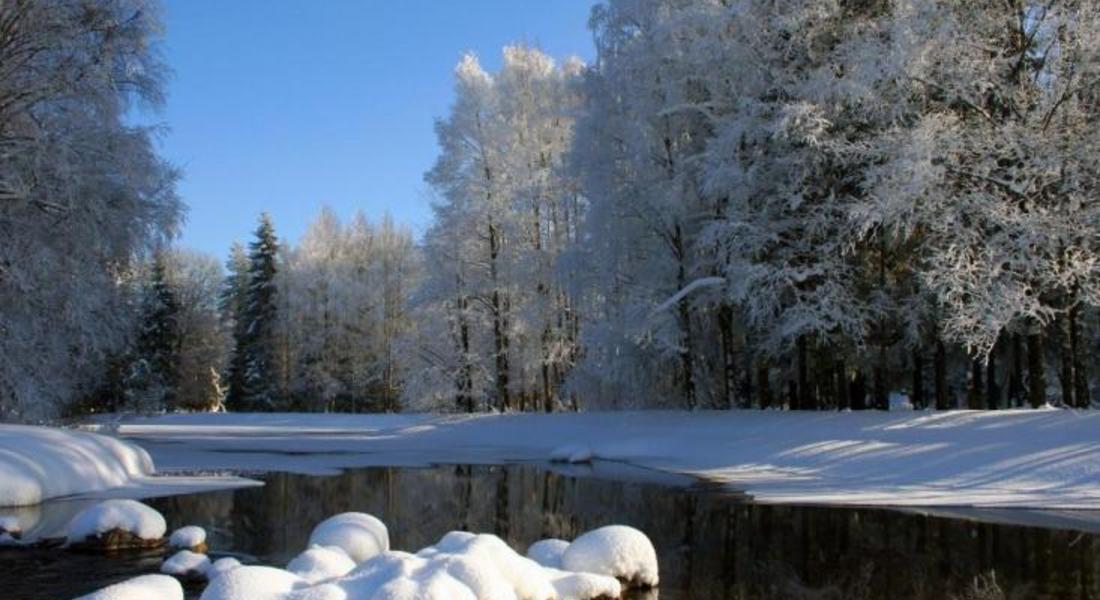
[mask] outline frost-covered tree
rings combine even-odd
[[[405,354],[434,376],[406,389],[406,404],[464,410],[487,407],[499,410],[531,409],[552,410],[563,403],[563,379],[576,353],[576,317],[572,299],[559,270],[559,257],[574,240],[581,213],[578,188],[563,159],[571,144],[580,64],[573,59],[560,66],[539,50],[514,45],[504,49],[504,63],[499,73],[487,74],[473,55],[466,55],[456,68],[456,99],[448,117],[437,122],[436,131],[442,154],[425,178],[437,193],[436,223],[425,235],[425,281],[416,295],[417,320],[445,325],[450,336],[407,344]]]
[[[179,380],[174,395],[174,408],[188,410],[212,410],[221,406],[223,400],[221,374],[225,368],[231,331],[223,319],[219,304],[219,295],[222,283],[222,269],[216,258],[194,251],[175,249],[166,252],[167,278],[178,305],[177,321],[179,340],[176,369]]]
[[[133,330],[133,306],[127,279],[136,259],[173,234],[183,212],[175,191],[176,171],[156,154],[153,128],[136,125],[129,115],[133,104],[157,106],[162,99],[164,69],[157,51],[161,29],[156,2],[143,0],[92,0],[76,2],[14,0],[0,3],[0,404],[0,418],[29,420],[56,416],[78,390],[96,386],[104,378],[106,358],[123,350]]]

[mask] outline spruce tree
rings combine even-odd
[[[249,282],[243,316],[244,325],[243,338],[243,348],[238,348],[244,366],[242,393],[240,400],[240,409],[249,411],[272,410],[276,408],[277,395],[275,360],[277,306],[276,301],[276,259],[278,243],[269,215],[265,213],[256,232],[256,238],[250,245],[248,278]]]
[[[131,408],[141,411],[148,411],[169,408],[174,404],[175,390],[179,383],[178,362],[178,353],[180,345],[179,302],[167,276],[167,271],[163,254],[158,254],[154,259],[149,280],[144,290],[142,319],[126,384],[126,395]]]
[[[230,410],[242,410],[241,400],[244,394],[244,376],[246,369],[245,342],[247,327],[245,315],[248,299],[250,260],[244,248],[240,243],[233,243],[226,265],[229,274],[225,280],[221,294],[220,305],[223,317],[232,328],[233,345],[226,375],[226,396],[224,400],[226,407]]]

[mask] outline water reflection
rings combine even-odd
[[[208,528],[211,547],[280,566],[305,546],[312,526],[332,514],[356,509],[378,515],[389,525],[394,548],[418,550],[452,529],[495,532],[519,550],[542,537],[572,538],[587,530],[612,522],[632,525],[648,533],[658,549],[662,572],[661,599],[699,598],[740,600],[819,599],[962,599],[976,577],[994,572],[1005,598],[1100,598],[1100,552],[1095,534],[982,523],[886,511],[753,505],[730,497],[648,484],[575,478],[529,466],[490,467],[462,466],[429,468],[369,468],[326,477],[285,474],[267,475],[265,487],[156,499],[149,502],[165,514],[171,527],[194,523]],[[70,596],[102,585],[102,577],[89,577],[64,589]],[[6,572],[1,574],[0,589],[20,590]],[[61,594],[35,596],[27,594],[3,597],[65,597]],[[2,552],[0,561],[14,560],[10,553]]]

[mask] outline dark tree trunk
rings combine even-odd
[[[1085,351],[1080,341],[1080,308],[1076,306],[1070,311],[1070,331],[1073,362],[1075,393],[1078,408],[1089,408],[1091,404],[1091,395],[1088,382],[1088,373],[1086,367],[1087,361],[1084,355]]]
[[[1077,407],[1075,396],[1075,382],[1073,352],[1070,329],[1072,328],[1067,314],[1058,319],[1058,334],[1059,380],[1063,404],[1068,407]]]
[[[769,368],[766,360],[758,360],[756,372],[757,382],[755,387],[760,409],[767,409],[771,407],[772,403],[772,399],[769,378]]]
[[[986,377],[986,408],[995,410],[1000,408],[1000,402],[1001,388],[997,381],[997,347],[996,344],[987,359],[985,379]]]
[[[866,407],[866,398],[867,394],[866,383],[866,377],[861,370],[856,372],[850,389],[851,395],[849,403],[853,410],[864,410]]]
[[[837,394],[838,409],[842,410],[851,408],[851,401],[849,381],[845,361],[841,358],[838,362],[836,370]]]
[[[792,404],[791,408],[796,409],[811,410],[814,408],[811,396],[811,392],[808,379],[808,361],[807,340],[805,335],[799,335],[797,342],[798,363],[797,382],[797,400],[792,397]],[[797,406],[793,403],[796,402]]]
[[[735,399],[737,386],[737,373],[733,326],[733,309],[729,304],[723,303],[718,309],[718,322],[721,346],[722,360],[722,388],[724,405],[725,409],[732,409],[736,403]]]
[[[923,357],[920,346],[913,348],[912,359],[913,370],[912,393],[912,397],[911,402],[914,408],[921,409],[925,408],[923,372]]]
[[[490,220],[489,227],[490,275],[493,288],[491,299],[491,304],[493,315],[493,328],[496,376],[495,386],[499,411],[511,410],[510,387],[509,345],[506,320],[507,302],[497,286],[498,278],[497,261],[500,250],[500,243],[499,234],[495,225]]]
[[[946,378],[946,350],[945,346],[941,340],[937,340],[934,358],[934,373],[935,383],[936,405],[936,410],[945,410],[949,409],[948,393]]]
[[[984,387],[982,377],[982,363],[978,358],[974,357],[971,361],[971,370],[970,383],[968,397],[968,408],[972,410],[981,410],[985,408],[984,403]]]
[[[1022,339],[1019,334],[1015,333],[1011,335],[1011,346],[1012,362],[1008,380],[1008,388],[1007,403],[1009,407],[1019,407],[1023,405],[1024,399],[1024,387],[1023,383],[1024,361],[1024,352]]]
[[[1042,344],[1042,336],[1036,325],[1032,332],[1028,334],[1027,341],[1028,367],[1028,394],[1029,402],[1032,408],[1040,408],[1046,401],[1046,382],[1044,368],[1044,360]]]

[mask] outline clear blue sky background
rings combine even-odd
[[[453,99],[452,69],[465,50],[475,51],[488,69],[499,67],[501,47],[514,41],[536,45],[559,60],[574,54],[590,61],[594,52],[587,22],[592,0],[166,0],[165,58],[174,70],[166,109],[156,117],[170,128],[161,150],[185,172],[179,189],[190,210],[180,244],[223,256],[233,240],[247,241],[261,211],[270,211],[280,236],[296,242],[321,205],[328,204],[344,217],[361,208],[374,220],[386,211],[421,234],[432,217],[422,176],[437,155],[432,120],[445,115]]]

